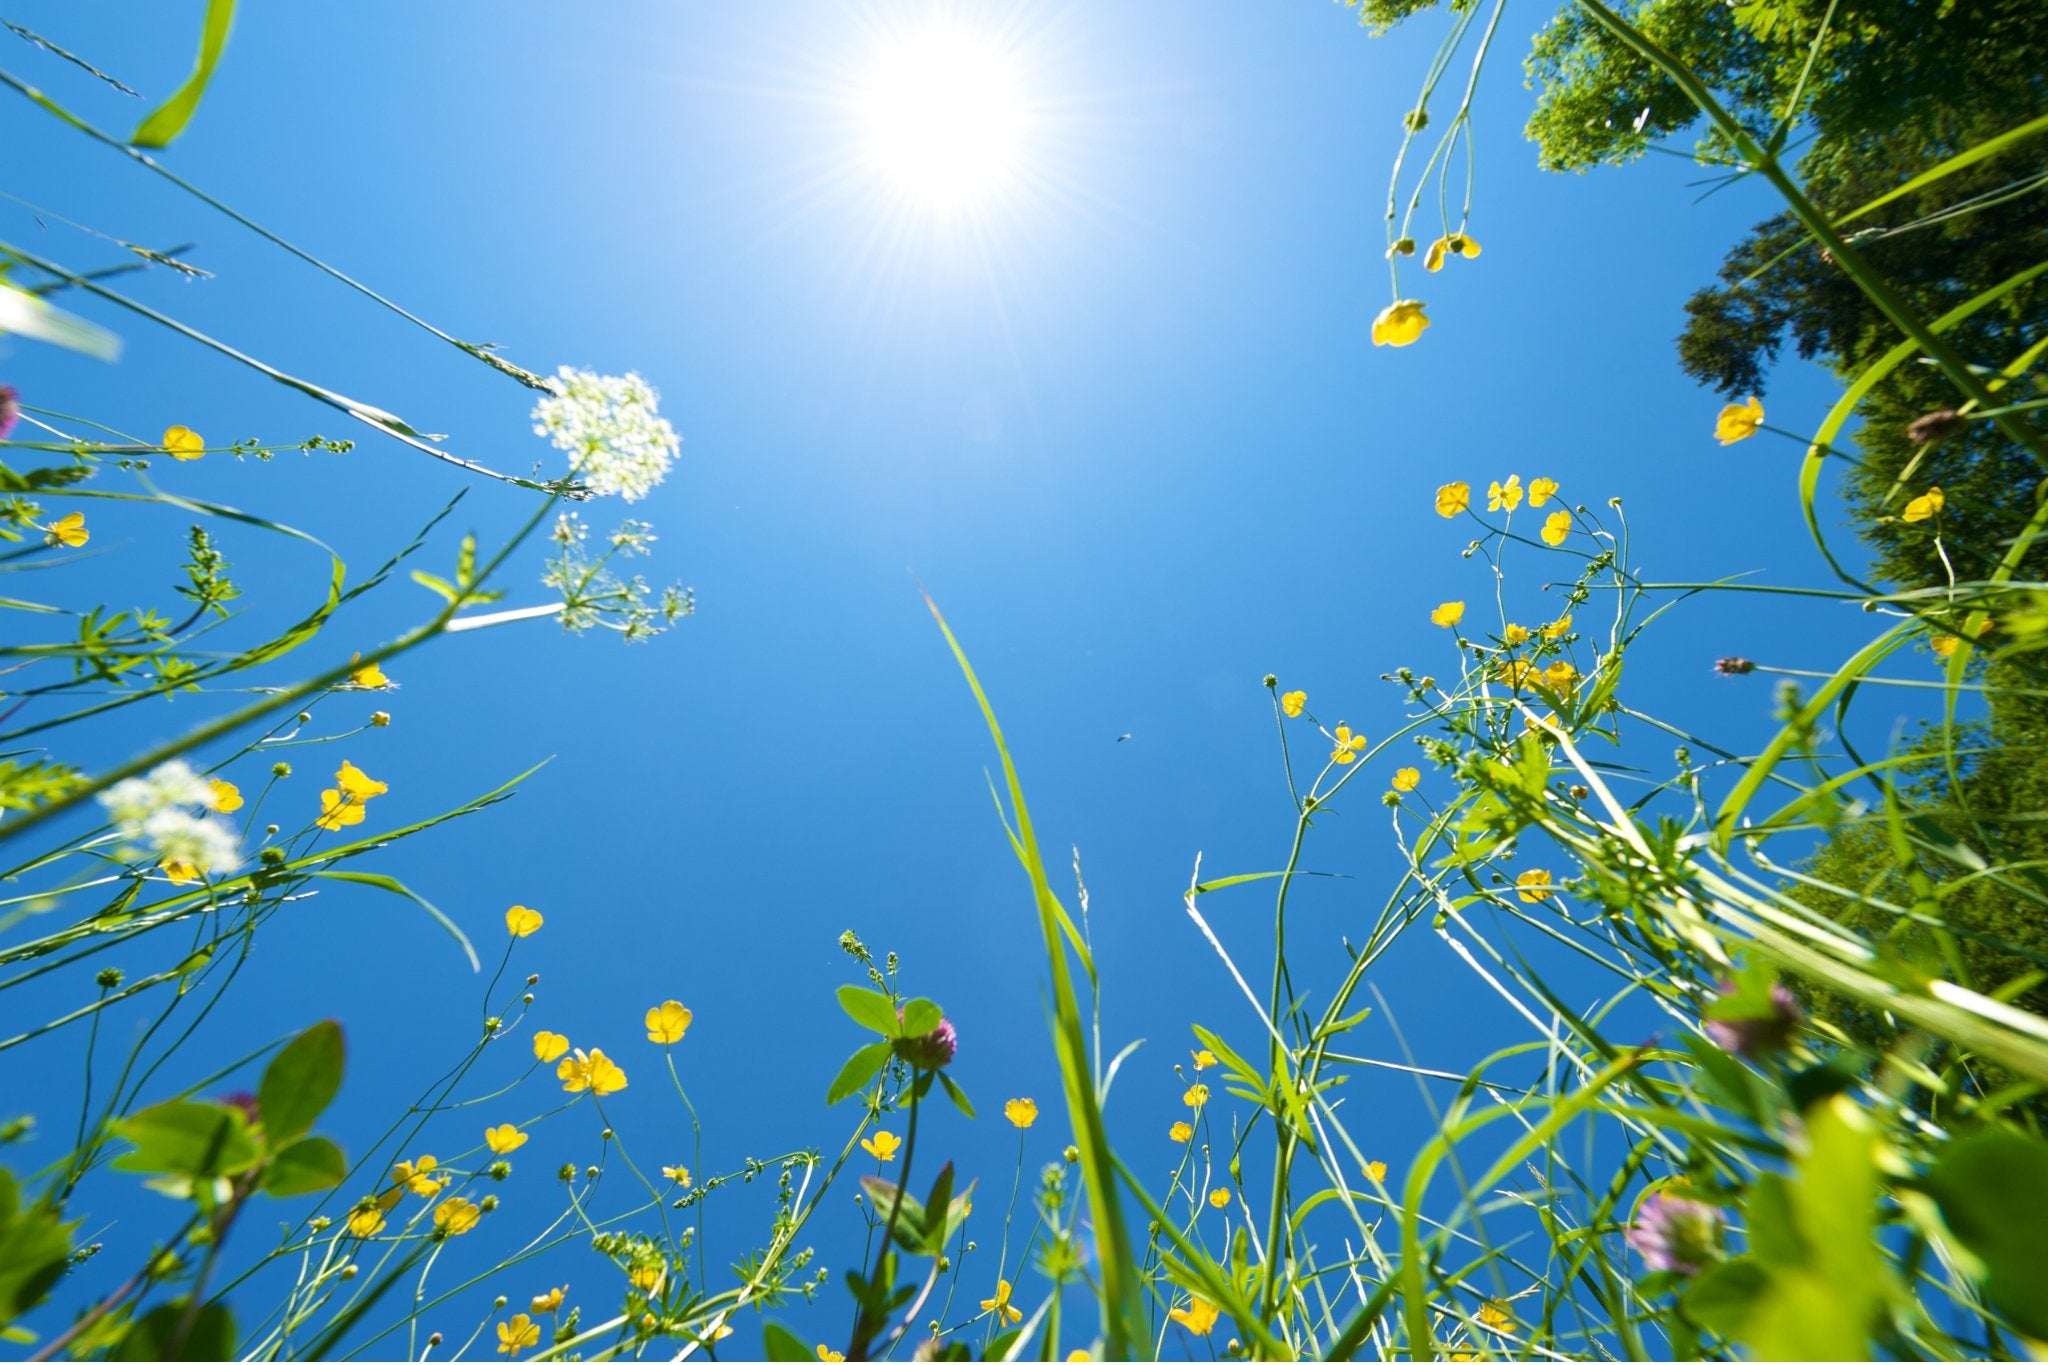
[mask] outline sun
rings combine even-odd
[[[941,213],[967,209],[1002,191],[1017,174],[1028,130],[1027,102],[1020,85],[1017,63],[997,40],[944,23],[890,35],[880,41],[857,98],[869,166],[899,193]]]

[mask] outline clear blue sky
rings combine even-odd
[[[1016,1145],[1001,1100],[1037,1096],[1033,1166],[1064,1144],[1030,901],[985,793],[990,746],[911,579],[935,594],[974,658],[1007,727],[1048,850],[1079,846],[1089,876],[1109,1047],[1144,1037],[1111,1102],[1113,1132],[1163,1164],[1193,1020],[1237,1037],[1256,1026],[1179,903],[1197,852],[1209,876],[1279,866],[1291,824],[1262,676],[1307,689],[1318,714],[1378,736],[1399,722],[1386,670],[1454,668],[1430,606],[1488,595],[1484,569],[1428,504],[1444,480],[1550,475],[1572,502],[1624,497],[1648,575],[1824,582],[1792,499],[1800,448],[1768,437],[1723,450],[1709,435],[1719,400],[1679,374],[1671,345],[1685,299],[1769,202],[1746,184],[1703,198],[1702,172],[1675,157],[1589,177],[1542,176],[1523,140],[1519,57],[1538,10],[1513,12],[1481,91],[1474,232],[1486,254],[1413,279],[1435,326],[1411,349],[1373,349],[1368,325],[1387,300],[1381,216],[1391,155],[1442,18],[1375,43],[1335,4],[952,7],[1025,50],[1042,173],[963,234],[889,203],[861,173],[843,92],[859,80],[884,7],[792,4],[246,6],[208,100],[165,162],[242,211],[462,337],[498,342],[530,368],[636,369],[660,388],[684,458],[641,513],[662,537],[648,572],[695,586],[700,614],[645,648],[533,626],[453,639],[393,666],[392,726],[335,751],[391,783],[377,818],[425,816],[552,756],[512,803],[395,849],[381,862],[494,946],[515,900],[549,917],[515,962],[544,976],[533,1022],[612,1050],[635,1077],[614,1114],[643,1163],[683,1153],[639,1014],[669,996],[697,1011],[683,1055],[713,1168],[811,1143],[835,1150],[853,1115],[822,1110],[824,1086],[856,1038],[829,995],[849,975],[840,930],[903,954],[908,985],[947,1004],[981,1122],[940,1122],[932,1137],[989,1190],[1007,1185]],[[528,393],[348,293],[18,101],[7,107],[8,192],[120,238],[192,251],[214,279],[130,278],[124,288],[243,349],[403,415],[483,463],[521,471],[553,454],[527,431]],[[216,439],[354,436],[353,454],[157,467],[161,486],[289,520],[367,569],[466,485],[457,523],[503,536],[531,505],[517,490],[473,482],[137,321],[78,301],[129,343],[114,368],[0,339],[0,375],[32,401],[149,435],[176,421]],[[326,1013],[344,1019],[354,1051],[335,1134],[354,1151],[472,1036],[478,988],[453,948],[398,900],[328,891],[270,930],[234,999],[193,1042],[194,1068]],[[1687,605],[1630,665],[1634,702],[1740,749],[1766,733],[1769,686],[1712,676],[1717,654],[1828,668],[1867,622],[1728,599]],[[1512,1022],[1436,939],[1418,931],[1373,979],[1421,1064],[1457,1071],[1511,1037]],[[1397,864],[1373,782],[1323,825],[1306,862],[1355,879],[1316,885],[1293,932],[1320,990],[1341,973],[1338,934],[1363,930]],[[184,75],[202,5],[85,10],[44,0],[10,14],[157,98]],[[181,523],[107,514],[86,579],[120,605],[168,597]],[[29,1166],[63,1151],[81,1039],[0,1056],[0,1094],[50,1098]],[[267,620],[302,608],[318,562],[232,532],[224,545]],[[8,36],[0,64],[118,132],[142,109]],[[1350,1087],[1375,1146],[1399,1164],[1429,1131],[1413,1086],[1392,1076]],[[352,609],[302,669],[396,635],[431,602],[401,583]],[[591,1114],[544,1127],[500,1216],[537,1217],[554,1164],[589,1150]],[[208,712],[188,697],[95,735],[63,756],[101,765]],[[111,262],[117,250],[0,202],[4,237],[77,266]],[[1270,939],[1265,895],[1210,903],[1217,927],[1256,964]],[[1810,429],[1830,399],[1816,376],[1788,372],[1769,396],[1774,422]],[[109,1244],[159,1215],[108,1182]],[[538,547],[513,573],[511,605],[540,601]],[[468,1146],[484,1114],[465,1110],[427,1148]],[[1541,562],[1511,588],[1542,617]],[[759,1221],[714,1237],[714,1254],[743,1251]],[[1671,743],[1649,735],[1633,758],[1661,770]],[[847,1246],[828,1226],[819,1237],[837,1277]],[[553,1279],[601,1281],[587,1254]],[[537,1088],[490,1122],[538,1111]],[[1359,1046],[1400,1055],[1379,1025]]]

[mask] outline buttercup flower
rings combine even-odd
[[[1027,1129],[1032,1126],[1036,1119],[1038,1111],[1034,1101],[1029,1098],[1017,1098],[1007,1101],[1004,1107],[1005,1117],[1018,1129]]]
[[[679,452],[680,440],[669,423],[658,415],[658,395],[639,375],[606,376],[565,366],[548,383],[552,395],[539,401],[532,412],[534,431],[570,457],[571,472],[599,496],[621,495],[628,503],[640,499],[662,481]]]
[[[1937,658],[1946,660],[1952,656],[1960,643],[1960,637],[1947,634],[1932,636],[1929,642],[1930,648]]]
[[[1494,675],[1496,679],[1505,683],[1512,688],[1519,689],[1531,680],[1537,674],[1535,668],[1527,661],[1518,659],[1504,660],[1495,666]]]
[[[980,1301],[982,1310],[994,1313],[998,1320],[999,1325],[1006,1325],[1023,1320],[1023,1313],[1010,1303],[1012,1287],[1009,1281],[999,1279],[995,1297]]]
[[[679,1166],[663,1166],[660,1173],[667,1179],[677,1184],[680,1188],[689,1189],[692,1184],[692,1175],[687,1167]]]
[[[1430,622],[1438,627],[1455,628],[1461,622],[1465,611],[1465,603],[1461,601],[1448,601],[1441,604],[1430,613]]]
[[[1765,410],[1755,397],[1751,396],[1742,403],[1723,406],[1716,418],[1715,434],[1720,443],[1726,446],[1753,436],[1765,419]]]
[[[664,1273],[661,1267],[656,1265],[642,1265],[633,1267],[629,1272],[629,1281],[634,1288],[645,1294],[651,1295],[659,1289],[664,1279]]]
[[[181,425],[173,425],[164,432],[160,442],[161,448],[174,459],[182,461],[197,460],[205,454],[205,443],[202,437],[188,427]]]
[[[1503,643],[1510,647],[1518,646],[1528,641],[1532,634],[1527,628],[1515,623],[1508,623],[1505,627],[1503,634]]]
[[[901,1145],[900,1139],[886,1130],[877,1129],[872,1137],[861,1141],[861,1147],[880,1162],[886,1162],[894,1159]]]
[[[1348,764],[1354,761],[1358,753],[1366,749],[1368,741],[1364,735],[1354,735],[1346,725],[1340,723],[1333,732],[1334,748],[1331,757],[1332,761],[1341,764]]]
[[[1578,675],[1574,666],[1566,660],[1558,659],[1553,661],[1543,670],[1543,680],[1546,686],[1557,692],[1567,692],[1575,685]]]
[[[534,1296],[530,1304],[531,1311],[536,1314],[557,1312],[565,1299],[567,1284],[563,1286],[551,1288],[545,1294]]]
[[[1528,499],[1532,508],[1541,508],[1552,497],[1556,494],[1560,486],[1557,481],[1546,477],[1536,477],[1528,485]]]
[[[1175,1307],[1169,1310],[1169,1319],[1180,1324],[1195,1336],[1206,1336],[1212,1331],[1220,1315],[1218,1307],[1197,1295],[1191,1295],[1191,1302],[1184,1308]]]
[[[1191,1125],[1184,1121],[1176,1121],[1169,1130],[1169,1138],[1176,1143],[1185,1143],[1193,1137],[1193,1130]]]
[[[388,791],[388,784],[370,778],[350,762],[344,760],[336,774],[337,788],[322,790],[322,813],[314,822],[320,828],[332,831],[363,822],[367,801]]]
[[[245,803],[238,787],[229,781],[217,778],[207,778],[209,793],[208,804],[213,811],[220,813],[231,813],[240,809]]]
[[[1900,514],[1901,522],[1913,523],[1930,519],[1940,512],[1945,504],[1945,496],[1940,486],[1930,487],[1926,493],[1910,500]]]
[[[485,1140],[489,1150],[495,1154],[503,1155],[511,1152],[528,1143],[529,1136],[510,1123],[504,1123],[485,1130]]]
[[[505,919],[508,933],[515,937],[521,938],[529,936],[543,927],[544,918],[539,912],[521,905],[514,905],[506,910]]]
[[[1488,502],[1489,511],[1498,511],[1505,510],[1511,512],[1519,507],[1523,494],[1518,475],[1511,475],[1505,483],[1496,481],[1489,485]]]
[[[384,689],[393,685],[376,662],[353,669],[349,676],[350,683],[358,688],[373,689]],[[351,664],[355,664],[361,657],[359,652],[352,655]]]
[[[1209,1086],[1198,1083],[1188,1088],[1183,1097],[1184,1102],[1187,1106],[1198,1110],[1207,1103],[1210,1095]]]
[[[1540,537],[1546,544],[1554,547],[1562,545],[1572,531],[1572,519],[1570,513],[1564,510],[1558,510],[1548,515],[1540,531]]]
[[[398,1161],[393,1168],[393,1179],[396,1184],[403,1185],[411,1192],[423,1198],[433,1198],[440,1190],[439,1182],[430,1175],[438,1166],[437,1158],[429,1154],[421,1156],[415,1161]]]
[[[574,1094],[587,1089],[598,1098],[627,1088],[627,1075],[599,1049],[592,1048],[587,1055],[579,1048],[572,1055],[561,1060],[556,1073],[563,1083],[563,1091]]]
[[[1404,767],[1396,771],[1391,780],[1391,785],[1394,790],[1401,792],[1412,792],[1419,786],[1421,773],[1414,767]]]
[[[1531,869],[1520,874],[1516,880],[1516,889],[1521,900],[1528,903],[1541,902],[1552,894],[1551,873],[1544,869]]]
[[[1693,1275],[1721,1258],[1722,1214],[1711,1205],[1659,1192],[1642,1201],[1624,1240],[1640,1253],[1649,1269]]]
[[[1289,717],[1299,717],[1305,708],[1307,697],[1306,691],[1296,690],[1284,694],[1281,698],[1281,707],[1284,714]]]
[[[1227,1189],[1220,1187],[1211,1191],[1208,1197],[1208,1201],[1212,1207],[1219,1209],[1227,1207],[1232,1199]]]
[[[1510,1308],[1504,1301],[1497,1299],[1490,1299],[1477,1311],[1476,1318],[1480,1325],[1495,1331],[1505,1332],[1514,1329],[1518,1324]]]
[[[1451,518],[1457,516],[1469,507],[1471,490],[1469,484],[1461,481],[1440,486],[1435,495],[1435,508],[1440,517]]]
[[[508,1321],[498,1324],[496,1329],[498,1340],[497,1354],[516,1356],[520,1351],[537,1345],[540,1338],[540,1328],[525,1313],[516,1315]]]
[[[72,511],[46,527],[48,545],[77,548],[84,546],[90,540],[90,533],[86,526],[83,513]]]
[[[349,1235],[365,1239],[375,1236],[384,1229],[386,1222],[383,1212],[374,1204],[353,1208],[346,1218],[346,1229]]]
[[[564,1056],[569,1050],[570,1044],[566,1036],[541,1029],[533,1035],[533,1050],[537,1061],[544,1063],[552,1062]]]
[[[1399,300],[1382,310],[1373,321],[1371,332],[1373,344],[1400,347],[1411,344],[1418,339],[1431,323],[1424,312],[1425,304],[1415,300]]]
[[[818,1360],[825,1365],[831,1365],[835,1362],[842,1362],[846,1360],[844,1354],[820,1344],[815,1348]]]
[[[1217,1065],[1217,1060],[1213,1052],[1207,1049],[1192,1050],[1192,1059],[1194,1068],[1198,1071]]]
[[[1376,1183],[1384,1184],[1388,1169],[1386,1163],[1381,1161],[1370,1161],[1365,1164],[1364,1169],[1369,1179]]]
[[[437,1232],[445,1236],[457,1236],[473,1229],[480,1219],[481,1213],[475,1204],[462,1196],[451,1196],[434,1207],[433,1219]]]
[[[1561,638],[1568,633],[1572,622],[1572,617],[1570,613],[1566,613],[1554,621],[1542,626],[1540,632],[1545,640],[1553,641]]]
[[[168,858],[161,861],[159,866],[170,883],[176,886],[190,885],[200,880],[202,873],[196,865],[186,860],[175,858]]]
[[[648,1040],[663,1045],[671,1045],[682,1040],[693,1018],[693,1013],[677,1001],[669,1000],[647,1011],[644,1019]]]

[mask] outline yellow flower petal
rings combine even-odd
[[[1424,255],[1424,265],[1426,270],[1435,272],[1441,269],[1449,243],[1449,238],[1440,238],[1430,244]]]
[[[542,1063],[552,1062],[564,1056],[570,1049],[570,1043],[565,1035],[544,1030],[540,1030],[533,1035],[533,1049],[536,1059]]]
[[[482,1213],[476,1204],[460,1196],[451,1196],[435,1206],[433,1213],[433,1221],[437,1230],[447,1236],[460,1235],[475,1228]]]
[[[1572,531],[1572,519],[1571,514],[1563,509],[1550,514],[1546,519],[1540,533],[1541,538],[1547,545],[1560,546]]]
[[[1511,511],[1517,510],[1524,493],[1517,475],[1511,475],[1504,483],[1498,482],[1491,483],[1489,487],[1489,511]]]
[[[1220,1315],[1218,1307],[1199,1296],[1191,1296],[1191,1303],[1185,1308],[1173,1308],[1169,1310],[1169,1318],[1185,1327],[1188,1331],[1197,1336],[1206,1336],[1212,1331]]]
[[[1180,1121],[1173,1124],[1169,1132],[1170,1139],[1176,1143],[1185,1143],[1191,1139],[1194,1131],[1190,1124],[1184,1121]]]
[[[1421,774],[1416,767],[1403,767],[1394,774],[1391,784],[1395,791],[1408,792],[1415,790],[1419,785]]]
[[[1461,621],[1465,611],[1465,603],[1461,601],[1451,601],[1442,603],[1430,613],[1431,624],[1446,628],[1455,628]]]
[[[390,687],[391,683],[378,664],[374,663],[351,670],[350,681],[355,687],[377,689]],[[351,663],[355,664],[361,657],[359,652],[352,656]]]
[[[1765,413],[1759,401],[1752,395],[1744,403],[1726,405],[1717,415],[1715,435],[1723,447],[1753,436],[1764,421]]]
[[[1210,1193],[1208,1201],[1212,1207],[1219,1209],[1227,1207],[1231,1201],[1229,1190],[1222,1188],[1217,1188]]]
[[[1909,501],[1901,514],[1901,520],[1910,523],[1928,520],[1941,511],[1945,504],[1945,496],[1940,487],[1930,487],[1928,492]]]
[[[1449,483],[1439,487],[1435,496],[1435,509],[1439,515],[1448,518],[1457,516],[1469,507],[1471,491],[1469,484],[1461,481]]]
[[[71,548],[82,547],[90,540],[90,532],[86,527],[84,513],[71,512],[46,527],[48,544]]]
[[[1193,1085],[1184,1093],[1183,1100],[1187,1106],[1198,1110],[1208,1102],[1210,1095],[1210,1090],[1207,1085],[1198,1083]]]
[[[503,1155],[513,1151],[524,1145],[529,1139],[529,1135],[521,1131],[513,1124],[505,1123],[485,1130],[485,1140],[489,1150],[495,1154]]]
[[[644,1019],[648,1040],[663,1045],[671,1045],[682,1040],[693,1018],[693,1012],[677,1001],[669,1000],[647,1011]]]
[[[1418,339],[1431,323],[1424,312],[1425,304],[1415,300],[1398,300],[1383,310],[1374,320],[1371,331],[1373,344],[1400,347],[1411,344]]]
[[[1029,1098],[1015,1098],[1006,1102],[1004,1109],[1005,1117],[1018,1129],[1027,1129],[1032,1126],[1036,1119],[1038,1111],[1034,1101]]]
[[[886,1130],[877,1130],[872,1137],[861,1141],[862,1148],[879,1161],[884,1162],[893,1160],[901,1145],[900,1139]]]
[[[160,444],[162,449],[174,459],[184,461],[200,459],[205,452],[205,442],[199,434],[184,425],[173,425],[164,431]]]
[[[1544,869],[1531,869],[1520,874],[1516,880],[1517,893],[1522,901],[1530,903],[1541,902],[1552,894],[1551,872]]]
[[[1546,477],[1537,477],[1528,485],[1528,501],[1533,508],[1541,508],[1552,497],[1556,494],[1560,486],[1557,481]]]
[[[1305,708],[1307,697],[1306,691],[1296,690],[1284,694],[1281,698],[1281,707],[1284,714],[1289,717],[1299,717]]]
[[[236,785],[223,779],[209,777],[208,784],[210,793],[208,804],[211,809],[220,813],[231,813],[242,808],[244,799]]]
[[[336,780],[341,791],[361,802],[388,792],[388,784],[370,778],[345,759],[336,774]]]
[[[514,905],[506,910],[505,919],[508,932],[513,936],[521,938],[529,936],[543,927],[544,918],[539,912],[520,905]]]

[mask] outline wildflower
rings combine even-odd
[[[816,1347],[817,1360],[829,1365],[834,1362],[843,1362],[846,1358],[843,1353],[832,1350],[821,1344]]]
[[[372,712],[369,718],[369,724],[376,728],[384,728],[389,726],[391,722],[391,714],[385,711],[379,710]]]
[[[1034,1100],[1027,1098],[1015,1098],[1007,1101],[1004,1107],[1004,1115],[1017,1129],[1028,1129],[1035,1122],[1038,1112]]]
[[[1577,671],[1571,663],[1561,658],[1553,661],[1543,670],[1543,681],[1553,692],[1568,692],[1575,684],[1578,676]]]
[[[1377,1184],[1384,1184],[1388,1169],[1386,1163],[1381,1161],[1370,1161],[1365,1163],[1364,1170],[1369,1179]]]
[[[950,1021],[942,1018],[939,1024],[930,1032],[915,1038],[898,1038],[892,1044],[896,1056],[918,1069],[930,1071],[940,1070],[952,1062],[957,1052],[957,1034]]]
[[[1504,1300],[1490,1299],[1477,1311],[1476,1318],[1480,1325],[1498,1332],[1512,1331],[1518,1324],[1511,1310]]]
[[[1573,618],[1569,612],[1562,615],[1554,621],[1544,625],[1539,629],[1544,640],[1553,641],[1560,639],[1569,632]]]
[[[654,1265],[643,1265],[632,1268],[629,1274],[629,1280],[633,1287],[645,1294],[651,1295],[658,1291],[664,1278],[664,1273],[661,1267]]]
[[[181,425],[173,425],[165,430],[159,446],[174,459],[182,461],[197,460],[205,454],[205,443],[202,437],[188,427]]]
[[[1533,634],[1527,628],[1515,623],[1508,623],[1504,629],[1503,640],[1508,647],[1515,647],[1527,642]]]
[[[143,827],[152,815],[173,807],[206,804],[211,791],[184,761],[173,759],[154,768],[145,776],[125,779],[111,786],[98,797],[121,836],[130,839],[141,837]]]
[[[370,778],[345,759],[336,774],[337,788],[322,790],[322,813],[314,822],[320,828],[333,831],[362,822],[365,817],[367,801],[388,791],[388,784]]]
[[[1929,642],[1930,648],[1937,658],[1945,660],[1952,656],[1960,643],[1960,638],[1954,635],[1942,634],[1931,637]]]
[[[1191,1295],[1191,1300],[1187,1308],[1173,1308],[1169,1310],[1169,1318],[1173,1321],[1179,1323],[1196,1336],[1207,1336],[1213,1329],[1220,1315],[1218,1307],[1197,1295]]]
[[[1397,792],[1412,792],[1419,786],[1421,774],[1416,767],[1405,767],[1397,770],[1390,782],[1392,787]]]
[[[1465,610],[1465,603],[1461,601],[1448,601],[1441,604],[1430,613],[1430,620],[1433,625],[1446,628],[1454,628],[1460,624]]]
[[[503,1155],[511,1152],[526,1144],[529,1139],[529,1135],[519,1130],[515,1125],[504,1123],[485,1130],[485,1140],[489,1150],[495,1154]]]
[[[437,1232],[444,1236],[457,1236],[474,1229],[482,1214],[475,1204],[462,1196],[452,1196],[436,1206],[433,1212],[433,1219]]]
[[[1192,1138],[1193,1132],[1191,1125],[1184,1121],[1176,1121],[1169,1130],[1169,1136],[1172,1141],[1178,1144],[1184,1144]]]
[[[525,1313],[516,1315],[507,1322],[498,1324],[496,1330],[499,1343],[496,1353],[515,1357],[520,1351],[537,1345],[540,1338],[540,1328]]]
[[[563,1091],[573,1094],[587,1089],[600,1098],[628,1087],[626,1074],[599,1049],[594,1048],[586,1055],[580,1048],[559,1063],[556,1074],[563,1082]]]
[[[570,456],[571,473],[601,496],[620,495],[629,503],[643,497],[662,481],[679,452],[680,440],[669,423],[658,415],[658,394],[639,375],[601,376],[593,372],[564,366],[547,382],[551,395],[539,401],[531,413],[536,433]]]
[[[1469,508],[1471,490],[1469,484],[1459,481],[1440,486],[1435,495],[1435,509],[1440,516],[1451,519]]]
[[[1523,902],[1533,903],[1542,901],[1552,894],[1551,873],[1544,869],[1531,869],[1520,874],[1516,880],[1517,893]]]
[[[1528,500],[1532,508],[1541,508],[1552,497],[1556,494],[1560,486],[1558,482],[1547,477],[1536,477],[1528,485]]]
[[[1761,1002],[1739,1017],[1707,1017],[1702,1025],[1710,1038],[1725,1051],[1753,1059],[1781,1050],[1790,1044],[1803,1017],[1797,999],[1782,981],[1773,981]],[[1737,995],[1735,984],[1723,981],[1720,987],[1720,1002],[1731,1002]]]
[[[1198,1110],[1207,1103],[1210,1095],[1209,1086],[1198,1083],[1193,1085],[1184,1093],[1183,1100],[1188,1107]]]
[[[202,875],[200,870],[193,862],[176,858],[165,858],[158,864],[169,882],[176,886],[189,885],[198,881]]]
[[[693,1018],[693,1013],[678,1001],[668,1000],[646,1012],[644,1021],[648,1040],[663,1045],[671,1045],[682,1040]]]
[[[1496,481],[1489,485],[1488,498],[1488,511],[1505,510],[1511,512],[1518,508],[1523,497],[1523,492],[1518,475],[1511,475],[1505,483]]]
[[[231,813],[241,808],[245,803],[239,789],[235,784],[219,778],[207,778],[209,793],[208,805],[214,811],[220,813]]]
[[[664,1177],[684,1189],[689,1189],[692,1184],[692,1176],[690,1171],[687,1167],[679,1166],[662,1166],[661,1173]]]
[[[531,1299],[530,1308],[534,1314],[551,1313],[559,1310],[565,1298],[567,1284],[563,1286],[550,1288],[545,1294],[535,1296]]]
[[[1219,1187],[1211,1192],[1208,1197],[1208,1201],[1212,1207],[1219,1209],[1227,1207],[1232,1199],[1227,1189]]]
[[[385,794],[388,790],[388,784],[370,778],[345,759],[335,776],[341,790],[349,796],[365,801],[373,797]]]
[[[1300,716],[1305,708],[1307,697],[1306,691],[1296,690],[1284,694],[1281,698],[1281,707],[1284,714],[1291,718]]]
[[[1756,666],[1754,662],[1743,657],[1729,656],[1716,659],[1713,670],[1724,676],[1742,676],[1754,671]]]
[[[552,1062],[560,1058],[569,1051],[569,1041],[565,1035],[544,1030],[540,1030],[533,1035],[533,1049],[536,1060],[542,1063]]]
[[[1217,1065],[1217,1060],[1213,1052],[1207,1049],[1200,1049],[1192,1051],[1193,1067],[1198,1071]]]
[[[409,1191],[423,1198],[431,1198],[438,1193],[440,1186],[431,1174],[438,1166],[437,1158],[429,1154],[420,1156],[416,1161],[398,1161],[393,1168],[393,1179],[396,1184],[405,1186]]]
[[[1346,725],[1339,723],[1332,735],[1335,745],[1330,760],[1339,764],[1347,764],[1354,761],[1358,752],[1367,748],[1367,738],[1362,735],[1354,735]]]
[[[144,821],[140,833],[148,842],[149,852],[161,862],[184,863],[199,873],[218,871],[232,867],[240,860],[237,842],[232,833],[217,822],[176,809],[165,809],[157,812]]]
[[[1909,501],[1900,515],[1901,522],[1912,523],[1928,520],[1941,511],[1945,503],[1945,496],[1939,486],[1930,488],[1926,493]]]
[[[365,1239],[375,1236],[382,1231],[386,1223],[383,1213],[374,1203],[353,1208],[346,1218],[346,1230],[349,1235]]]
[[[18,422],[20,407],[18,393],[12,386],[0,385],[0,440],[4,440],[11,434]]]
[[[1650,1195],[1640,1206],[1624,1238],[1653,1270],[1692,1275],[1721,1258],[1722,1215],[1713,1206],[1660,1192]]]
[[[1418,339],[1431,323],[1424,311],[1425,305],[1417,300],[1398,300],[1379,313],[1372,324],[1371,333],[1373,345],[1407,346]]]
[[[1411,256],[1415,254],[1416,244],[1414,238],[1404,236],[1392,243],[1384,254],[1386,258],[1391,260],[1395,255]]]
[[[1906,433],[1910,441],[1917,445],[1933,444],[1947,439],[1965,427],[1967,421],[1957,410],[1947,409],[1927,413],[1915,419],[1908,427]]]
[[[1540,537],[1546,544],[1554,547],[1559,546],[1567,539],[1572,528],[1572,518],[1567,511],[1561,509],[1550,514],[1546,519],[1540,531]]]
[[[1724,405],[1717,416],[1714,435],[1724,447],[1753,436],[1764,421],[1765,411],[1758,399],[1751,395],[1744,403]]]
[[[349,675],[349,682],[356,687],[368,689],[384,689],[392,686],[390,679],[384,673],[378,663],[373,663],[359,667],[353,667]],[[361,657],[359,652],[352,655],[351,666],[355,665]]]
[[[1506,660],[1496,666],[1494,675],[1497,680],[1504,682],[1512,688],[1520,689],[1537,673],[1532,664],[1523,660]]]
[[[1011,1304],[1012,1287],[1009,1281],[999,1279],[995,1297],[979,1301],[983,1310],[994,1314],[1001,1325],[1022,1321],[1023,1313]]]
[[[72,511],[46,527],[48,545],[76,548],[84,546],[90,540],[90,533],[86,527],[84,514]]]
[[[872,1138],[862,1140],[860,1146],[880,1162],[888,1162],[894,1159],[901,1145],[900,1139],[888,1131],[877,1129]]]
[[[539,912],[521,905],[514,905],[505,912],[505,920],[508,933],[514,937],[523,938],[531,935],[543,927],[544,918]]]

